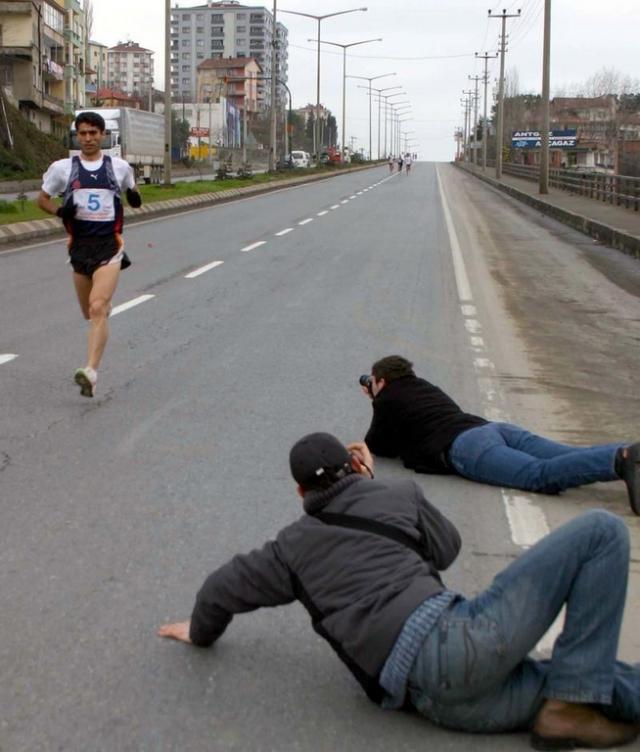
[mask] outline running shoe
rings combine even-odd
[[[74,380],[77,385],[80,386],[80,392],[82,396],[92,398],[97,384],[97,373],[92,367],[78,368],[74,375]]]

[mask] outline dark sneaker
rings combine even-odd
[[[620,477],[624,482],[627,488],[631,509],[636,515],[640,515],[640,443],[636,443],[625,448],[626,457],[620,455],[617,471]]]
[[[80,392],[82,396],[92,398],[97,384],[97,373],[93,368],[85,367],[77,370],[74,375],[74,380],[77,385],[80,386]]]

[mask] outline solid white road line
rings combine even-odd
[[[3,364],[7,363],[17,358],[19,356],[16,354],[7,353],[5,354],[0,354],[0,365]]]
[[[455,277],[460,300],[463,303],[472,301],[471,290],[459,243],[446,198],[438,170],[436,170],[437,179],[439,187],[442,205],[450,241]]]
[[[127,310],[147,301],[155,297],[155,295],[151,294],[145,294],[138,297],[117,306],[112,309],[110,316],[112,317]]]
[[[317,216],[323,216],[327,214],[328,214],[328,210],[324,210],[317,213]]]
[[[263,241],[258,241],[251,244],[241,249],[242,252],[247,252],[252,250],[266,243],[266,241],[262,240]]]
[[[313,218],[308,218],[298,222],[299,227],[307,224],[313,221]]]
[[[275,233],[275,236],[282,236],[287,234],[292,231],[293,231],[293,228],[289,227],[291,228],[287,228],[279,232]]]
[[[189,273],[185,275],[185,278],[190,279],[194,278],[214,268],[223,264],[223,261],[215,261],[196,269]]]

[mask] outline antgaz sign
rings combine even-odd
[[[559,149],[566,149],[575,148],[577,143],[577,133],[576,129],[566,129],[564,130],[553,130],[549,132],[549,144],[550,148]],[[532,149],[541,147],[541,136],[539,131],[514,131],[512,134],[512,147],[522,149]]]

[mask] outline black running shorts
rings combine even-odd
[[[118,243],[114,236],[100,238],[95,237],[85,238],[74,238],[69,250],[70,262],[75,272],[91,278],[96,269],[109,263],[112,258],[119,252]],[[131,265],[129,258],[124,253],[120,269],[124,269]]]

